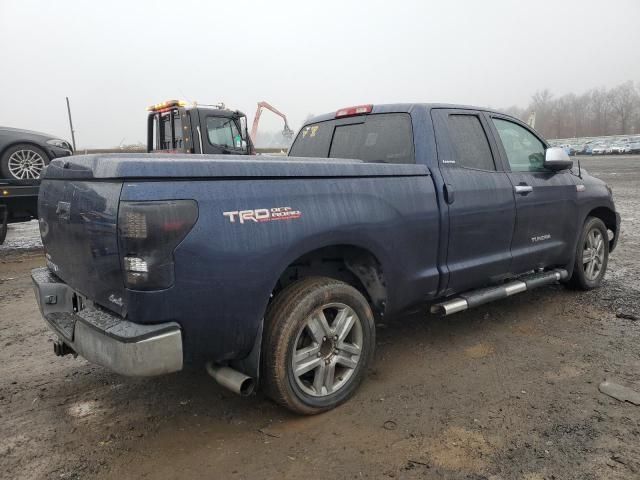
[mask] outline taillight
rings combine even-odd
[[[174,271],[173,252],[194,225],[198,216],[197,202],[191,200],[170,200],[166,201],[124,201],[120,203],[118,217],[119,250],[126,288],[138,290],[154,290],[168,288],[174,284]]]
[[[335,118],[345,117],[366,114],[371,113],[372,109],[373,109],[373,105],[370,104],[366,105],[362,105],[344,108],[337,111],[335,115]]]

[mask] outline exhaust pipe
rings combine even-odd
[[[206,365],[206,369],[209,375],[215,379],[218,384],[242,396],[249,396],[254,392],[255,386],[255,379],[227,366],[219,366],[209,362]]]
[[[468,292],[448,301],[432,305],[430,309],[430,313],[445,316],[472,308],[483,304],[542,286],[568,279],[568,272],[563,269],[556,269],[551,271],[536,273],[522,277],[518,280],[513,281],[499,286],[480,289]]]

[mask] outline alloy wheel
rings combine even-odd
[[[300,330],[294,343],[291,366],[296,383],[301,390],[310,396],[321,397],[335,393],[347,384],[360,362],[362,356],[363,336],[363,327],[360,319],[354,310],[345,304],[337,303],[332,303],[323,306],[316,310],[308,317]]]
[[[593,281],[598,278],[602,269],[604,261],[604,239],[600,229],[592,228],[586,236],[583,248],[583,267],[585,275],[589,281]]]
[[[23,149],[15,151],[9,158],[8,165],[9,171],[14,178],[19,179],[38,179],[40,176],[45,165],[45,161],[41,155],[33,150]]]

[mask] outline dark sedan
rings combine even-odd
[[[39,178],[44,167],[54,158],[71,155],[73,150],[69,143],[52,135],[27,130],[5,127],[0,127],[0,173],[1,178],[12,180],[35,180]]]

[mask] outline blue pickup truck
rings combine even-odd
[[[240,394],[250,394],[258,383],[273,400],[298,413],[313,414],[330,409],[349,398],[365,375],[374,351],[376,318],[398,314],[417,304],[429,305],[433,314],[446,315],[557,281],[585,290],[599,287],[621,229],[609,186],[575,167],[562,149],[552,148],[538,134],[516,118],[479,108],[432,104],[395,104],[354,106],[314,118],[301,128],[287,157],[163,155],[87,155],[53,160],[46,170],[39,196],[39,222],[48,265],[31,273],[42,315],[59,338],[54,348],[57,355],[78,354],[123,375],[156,375],[179,371],[189,365],[204,366],[219,383]]]

